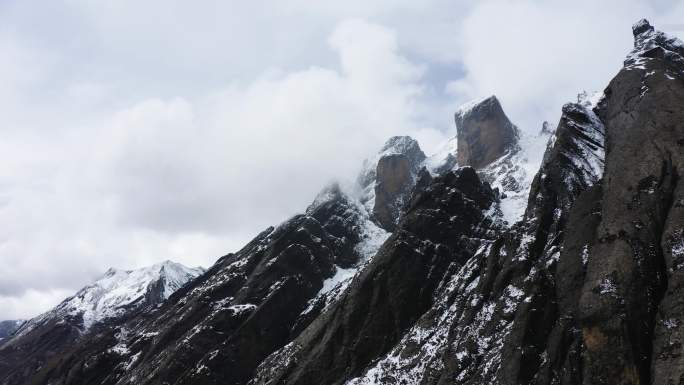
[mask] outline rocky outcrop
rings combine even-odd
[[[529,383],[542,372],[552,372],[543,354],[555,346],[559,357],[567,356],[565,339],[578,325],[559,316],[557,305],[559,299],[577,305],[584,267],[579,253],[594,233],[586,221],[598,221],[595,214],[597,193],[591,188],[598,180],[595,176],[579,183],[587,174],[584,160],[603,156],[602,127],[589,109],[580,106],[584,116],[567,107],[557,130],[559,140],[550,142],[545,165],[539,173],[529,213],[524,223],[508,231],[489,215],[495,204],[493,191],[488,204],[471,211],[461,208],[452,211],[433,206],[448,200],[438,194],[416,192],[423,207],[410,206],[395,233],[341,299],[296,339],[261,365],[254,384],[313,384],[322,377],[323,383],[380,384],[414,383],[437,384]],[[406,290],[405,285],[410,285],[408,277],[391,278],[395,274],[409,268],[425,286],[435,278],[423,278],[417,266],[424,244],[445,251],[451,258],[446,268],[443,260],[432,259],[430,273],[437,274],[439,285],[431,287],[429,305],[409,313],[401,313],[399,307],[388,307],[383,301],[405,304],[422,304],[413,296],[426,291],[424,287]],[[563,264],[564,274],[556,284],[554,273],[563,249],[563,230],[568,220],[586,225],[572,235],[574,247],[568,247],[569,256]],[[445,230],[466,228],[473,232],[445,234],[447,238],[436,240]],[[574,202],[582,200],[583,210],[569,215]],[[462,218],[477,219],[463,227]],[[556,297],[556,285],[566,290]],[[446,191],[465,189],[451,185]],[[465,201],[478,200],[465,193]],[[575,341],[581,344],[581,337],[575,332]],[[460,170],[474,176],[471,168]],[[413,229],[408,235],[404,229],[406,225]],[[577,183],[577,188],[568,188],[570,182]],[[436,188],[428,182],[427,192]],[[583,192],[594,191],[580,200]],[[552,373],[546,377],[551,384]],[[575,361],[581,352],[576,350]]]
[[[481,238],[481,248],[464,259],[460,268],[444,274],[444,285],[435,290],[432,306],[401,333],[387,333],[393,343],[373,359],[358,375],[360,364],[340,359],[356,353],[347,340],[330,340],[320,345],[310,342],[322,338],[314,329],[262,364],[256,383],[270,377],[285,383],[310,384],[320,367],[335,368],[338,361],[346,363],[344,374],[327,374],[327,383],[339,383],[341,378],[353,377],[351,384],[384,384],[407,383],[436,384],[577,384],[650,382],[640,370],[648,371],[648,363],[666,368],[663,372],[670,382],[675,378],[680,346],[677,342],[677,317],[667,318],[659,325],[645,323],[658,300],[651,296],[661,279],[647,272],[657,272],[657,253],[643,253],[640,259],[623,252],[622,257],[632,258],[644,272],[630,276],[630,285],[637,285],[641,291],[618,294],[613,275],[610,281],[596,281],[592,278],[594,266],[600,271],[606,267],[601,245],[614,240],[601,237],[601,229],[610,200],[608,179],[627,180],[622,174],[635,173],[623,165],[638,165],[639,151],[627,147],[620,162],[614,161],[620,173],[611,168],[611,124],[605,116],[612,99],[610,86],[598,106],[584,102],[567,104],[532,187],[524,220],[509,230],[498,229],[494,238]],[[615,187],[621,193],[657,190],[660,185],[667,191],[676,191],[671,182],[675,173],[666,158],[656,158],[653,170],[662,169],[662,177],[655,182]],[[597,310],[608,318],[587,317],[587,286],[591,295],[605,296],[619,304],[627,304],[622,295],[636,302],[629,317],[621,314],[618,307]],[[632,338],[643,344],[667,342],[665,353],[651,359],[644,351],[613,350],[629,344]],[[659,214],[654,218],[667,218],[681,228],[676,203],[680,197],[658,198],[661,207],[674,207],[665,215]],[[660,134],[671,150],[649,154],[669,154],[677,142],[677,128],[661,129]],[[668,250],[680,251],[681,235],[664,232],[654,238],[665,237]],[[338,335],[374,335],[360,323],[356,328],[342,327]],[[337,355],[322,362],[309,352],[323,353],[329,344],[338,347]],[[612,211],[630,217],[635,209],[625,206]],[[640,329],[644,332],[655,326],[654,338],[632,333]],[[616,138],[630,134],[616,127],[612,131]],[[409,299],[398,290],[393,300]],[[641,357],[641,361],[629,366],[630,357]],[[658,340],[658,327],[669,332]],[[649,234],[658,234],[658,227],[650,226]],[[643,199],[625,200],[634,206]],[[639,298],[653,298],[654,302],[640,302]],[[616,111],[631,111],[617,104]],[[334,319],[344,318],[345,312],[337,313]],[[613,324],[622,325],[621,329],[610,329]],[[329,327],[341,321],[326,321]],[[622,324],[614,322],[611,317],[622,319]],[[647,222],[641,218],[633,227]],[[606,351],[591,351],[603,347]]]
[[[457,134],[457,140],[456,163],[460,166],[471,166],[475,168],[482,179],[490,184],[498,193],[498,203],[496,208],[503,220],[511,225],[520,220],[524,212],[530,185],[532,174],[527,171],[528,155],[519,145],[519,135],[518,131],[505,114],[498,100],[494,95],[482,100],[471,102],[459,108],[455,115]]]
[[[501,350],[500,367],[495,377],[499,383],[540,384],[576,384],[582,381],[581,367],[582,343],[578,320],[578,303],[586,268],[588,248],[595,243],[595,230],[600,217],[598,213],[601,196],[600,180],[603,174],[604,128],[589,104],[570,103],[563,106],[561,118],[554,134],[550,139],[540,168],[533,181],[523,222],[511,234],[519,245],[509,262],[511,267],[518,265],[512,274],[525,298],[518,306]]]
[[[458,135],[457,162],[460,166],[470,166],[476,169],[480,169],[490,164],[508,153],[516,150],[518,145],[518,131],[505,114],[498,100],[494,95],[480,101],[476,101],[461,107],[455,114],[455,121]]]
[[[684,305],[681,289],[682,275],[677,245],[682,243],[684,189],[679,176],[684,168],[684,78],[684,44],[657,31],[643,20],[634,26],[635,48],[626,61],[625,66],[611,82],[605,91],[605,100],[600,104],[599,115],[606,128],[606,154],[601,213],[602,218],[597,231],[598,243],[590,249],[587,277],[582,290],[580,308],[583,339],[586,350],[583,362],[585,369],[584,384],[620,383],[625,384],[663,384],[680,383],[684,377],[684,358],[682,354],[684,327],[681,323]]]
[[[389,139],[375,158],[366,161],[365,169],[361,174],[358,180],[361,188],[367,191],[362,200],[372,206],[372,214],[377,223],[383,228],[389,231],[393,231],[403,208],[415,184],[417,175],[426,157],[415,140],[407,136],[397,136]]]
[[[382,157],[378,162],[377,171],[377,179],[375,187],[375,202],[373,210],[373,214],[381,226],[389,231],[393,231],[400,214],[400,211],[404,204],[404,200],[409,193],[414,183],[414,176],[415,172],[412,168],[407,157],[401,154],[391,154]]]

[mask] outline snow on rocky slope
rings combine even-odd
[[[370,166],[372,161],[378,162],[383,154],[394,154],[402,149],[394,147],[390,149],[386,144],[375,159],[364,161],[364,170],[360,175],[359,180],[366,177],[368,181],[368,186],[356,185],[356,191],[342,191],[338,185],[336,193],[330,193],[328,188],[318,195],[314,202],[306,211],[310,213],[316,211],[320,206],[340,199],[336,194],[342,195],[348,204],[347,211],[352,213],[355,221],[353,226],[357,228],[359,238],[354,247],[355,251],[359,258],[350,266],[341,266],[336,263],[334,275],[323,281],[323,286],[315,296],[309,301],[309,305],[301,314],[307,314],[317,307],[325,308],[338,297],[347,287],[358,272],[371,261],[376,252],[390,235],[389,232],[376,224],[372,215],[374,196],[375,167]],[[362,195],[358,198],[359,190]]]
[[[160,303],[190,280],[195,278],[205,271],[200,267],[191,268],[168,260],[151,266],[133,270],[124,270],[111,268],[101,277],[91,284],[81,289],[74,295],[66,299],[54,308],[43,314],[26,322],[17,332],[16,337],[20,336],[51,320],[60,319],[71,319],[80,320],[80,325],[83,331],[87,331],[95,324],[110,318],[118,317],[135,308]]]

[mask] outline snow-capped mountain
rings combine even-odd
[[[66,299],[54,308],[43,314],[26,322],[17,332],[17,336],[24,334],[43,324],[56,320],[75,320],[82,330],[86,331],[94,325],[110,318],[119,317],[134,309],[160,303],[166,299],[174,292],[188,282],[203,273],[204,269],[200,267],[191,268],[168,260],[151,266],[133,270],[124,270],[112,268],[108,269],[104,275],[91,284],[81,289],[73,296]]]
[[[456,134],[437,154],[426,156],[412,137],[393,137],[365,163],[359,178],[351,188],[334,184],[324,188],[303,213],[266,229],[237,253],[227,254],[197,278],[159,268],[137,274],[114,271],[57,307],[63,319],[78,321],[78,328],[58,322],[16,338],[18,343],[0,346],[0,384],[248,384],[253,385],[538,384],[678,384],[684,376],[684,229],[684,191],[680,176],[684,167],[684,45],[641,20],[634,27],[635,49],[604,91],[564,105],[554,131],[545,123],[540,136],[524,137],[506,116],[496,96],[463,105],[455,114]],[[156,304],[176,287],[175,293],[157,306],[137,307],[138,303]],[[56,344],[79,339],[66,350],[54,350]],[[533,140],[546,143],[544,150],[534,154]],[[188,277],[186,285],[172,279],[157,276]],[[140,309],[118,317],[117,309]],[[85,326],[98,331],[83,334]]]
[[[15,380],[13,376],[20,376],[27,368],[38,370],[52,359],[77,346],[93,329],[97,333],[125,319],[140,313],[154,310],[180,288],[203,273],[204,269],[200,267],[190,268],[176,262],[166,261],[151,266],[133,270],[124,270],[111,268],[102,276],[50,310],[34,318],[21,323],[17,329],[0,343],[0,374],[5,370],[7,378],[0,375],[0,383],[22,383],[23,380]],[[18,366],[21,370],[17,371],[9,370]]]

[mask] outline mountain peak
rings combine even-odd
[[[408,154],[420,151],[422,152],[418,143],[416,140],[409,136],[391,136],[385,143],[379,153],[381,155],[393,153]]]
[[[483,108],[491,108],[490,106],[494,104],[500,104],[497,97],[495,95],[491,95],[486,97],[475,99],[465,103],[457,108],[456,114],[464,116],[465,115],[476,112]]]
[[[191,268],[178,263],[167,260],[150,266],[132,270],[110,268],[96,281],[84,287],[73,296],[66,299],[55,308],[27,322],[27,327],[21,327],[27,332],[39,325],[44,324],[52,320],[66,318],[74,318],[83,320],[81,326],[84,330],[89,329],[92,325],[108,318],[117,317],[134,308],[151,304],[159,303],[167,298],[175,291],[186,283],[204,272],[204,268],[199,267]]]
[[[648,20],[644,18],[642,18],[642,19],[636,22],[632,27],[633,35],[636,37],[640,35],[645,32],[649,32],[654,31],[654,27],[650,24]]]
[[[312,203],[307,207],[306,212],[308,214],[315,212],[318,208],[327,203],[330,202],[338,201],[345,198],[345,194],[343,193],[341,188],[338,182],[331,182],[322,189],[317,195]]]
[[[677,38],[657,30],[645,19],[642,19],[633,25],[632,29],[634,37],[634,48],[628,55],[624,63],[627,69],[634,69],[643,68],[646,61],[656,58],[665,59],[678,65],[684,65],[684,42]]]
[[[376,156],[366,161],[364,165],[364,169],[358,179],[359,186],[364,190],[362,202],[373,215],[378,224],[387,231],[393,229],[399,217],[400,212],[415,182],[419,170],[426,158],[425,154],[416,140],[409,136],[393,136],[387,140]]]
[[[409,136],[393,136],[388,139],[377,153],[364,161],[363,168],[357,179],[357,184],[363,189],[369,188],[376,181],[378,164],[383,157],[394,155],[403,155],[409,158],[412,162],[417,164],[423,161],[426,157],[419,144],[416,140]],[[364,201],[367,199],[361,199]]]
[[[471,166],[476,169],[480,169],[490,164],[504,155],[517,149],[519,135],[516,126],[510,122],[496,96],[492,95],[483,99],[475,100],[465,104],[458,109],[455,114],[455,120],[457,131],[457,152],[458,164],[462,166]]]

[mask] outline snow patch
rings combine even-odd
[[[598,287],[599,293],[603,295],[608,294],[616,294],[617,292],[617,288],[615,284],[612,280],[611,278],[604,278],[600,283]]]
[[[253,304],[240,304],[236,305],[233,305],[228,307],[227,309],[233,312],[234,315],[240,315],[247,312],[250,312],[256,309],[257,306]]]
[[[581,253],[580,255],[583,266],[587,266],[588,262],[589,254],[589,250],[588,245],[584,245],[581,251]]]
[[[684,238],[672,243],[671,252],[672,256],[676,258],[680,258],[684,257]]]

